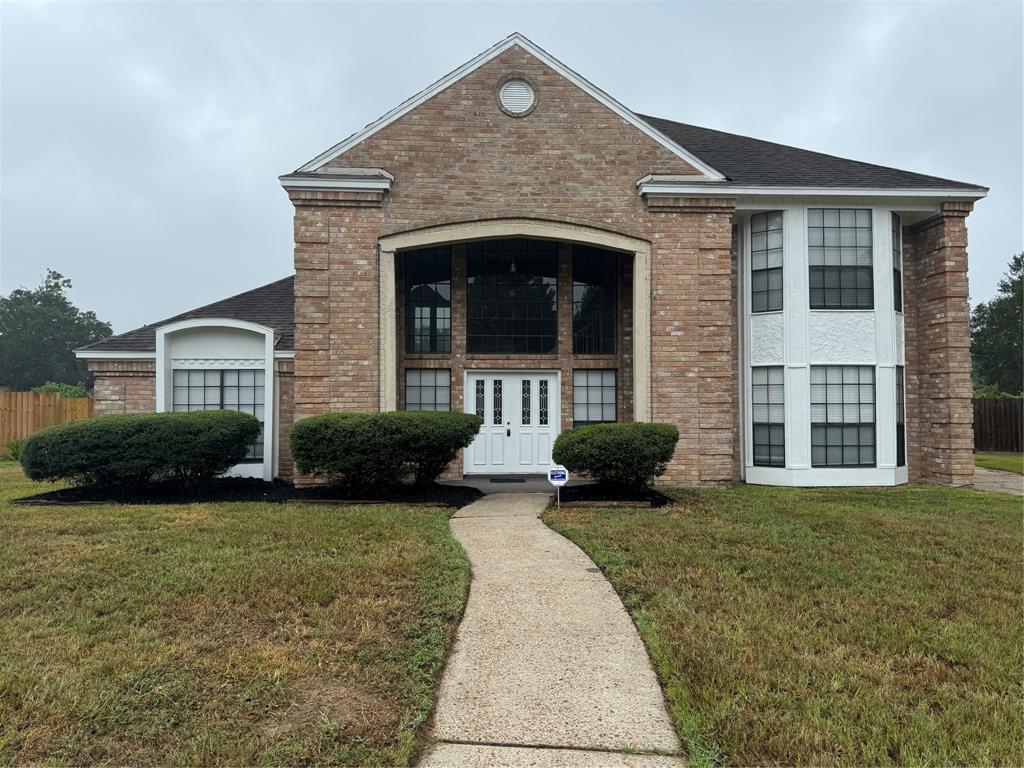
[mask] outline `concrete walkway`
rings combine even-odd
[[[624,768],[655,768],[684,765],[680,757],[635,753],[679,753],[680,745],[665,709],[662,694],[640,638],[611,585],[582,551],[537,520],[550,496],[542,493],[504,493],[489,495],[459,511],[449,523],[467,552],[472,563],[472,582],[467,607],[442,682],[432,736],[437,743],[424,756],[421,766],[620,766]]]
[[[975,467],[974,480],[974,487],[979,490],[1008,493],[1024,497],[1024,477],[1015,473],[988,469],[981,467]]]

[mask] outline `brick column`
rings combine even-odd
[[[294,386],[296,419],[331,411],[377,411],[379,403],[378,242],[383,220],[383,193],[292,190],[288,194],[295,207],[294,229],[295,245],[295,363]]]
[[[973,417],[967,267],[967,240],[966,219],[974,205],[969,202],[944,202],[938,215],[906,229],[904,262],[905,282],[907,427],[908,472],[911,481],[958,486],[973,483]]]
[[[734,199],[648,197],[648,210],[659,215],[659,233],[652,264],[652,420],[675,423],[680,428],[680,442],[664,481],[709,484],[736,482],[739,478],[739,426],[736,279],[731,247]]]

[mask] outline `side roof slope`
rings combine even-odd
[[[275,345],[277,350],[292,350],[294,346],[294,276],[290,276],[271,283],[145,326],[112,337],[83,347],[75,351],[90,352],[156,352],[155,333],[157,328],[181,320],[204,318],[223,318],[239,320],[260,324],[275,329]]]
[[[726,175],[730,181],[745,185],[772,187],[815,187],[883,189],[974,189],[985,192],[985,187],[848,159],[739,135],[650,116],[638,115],[646,122]]]

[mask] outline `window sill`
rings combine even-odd
[[[872,312],[876,311],[874,307],[868,308],[855,308],[833,307],[814,307],[809,310],[811,312],[843,312],[847,313],[862,312]]]

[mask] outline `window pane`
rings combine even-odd
[[[811,366],[810,408],[812,427],[812,466],[874,466],[874,455],[875,415],[874,368],[870,366]],[[828,451],[814,450],[814,446],[827,445]]]
[[[446,369],[406,369],[405,374],[405,410],[414,410],[446,411],[450,410],[450,371]]]
[[[404,275],[404,292],[406,319],[406,351],[414,353],[449,353],[451,348],[451,316],[450,312],[451,286],[451,254],[450,245],[413,250],[403,255]]]
[[[574,426],[582,426],[589,423],[612,422],[617,421],[616,400],[616,371],[612,369],[598,369],[592,370],[578,369],[573,372],[573,416]]]
[[[871,211],[866,209],[810,209],[808,221],[808,233],[810,276],[810,305],[812,309],[856,309],[873,307]]]
[[[751,216],[751,311],[755,312],[776,311],[783,309],[782,273],[783,265],[783,218],[781,212],[764,213]]]
[[[521,239],[477,241],[467,245],[467,345],[469,353],[549,354],[557,351],[557,242]]]
[[[578,354],[614,354],[616,330],[618,277],[619,261],[616,253],[596,248],[574,245],[572,258],[573,328],[573,353]]]
[[[780,366],[758,366],[751,369],[752,424],[754,441],[754,466],[785,466],[784,433],[785,410],[784,405],[784,369]]]

